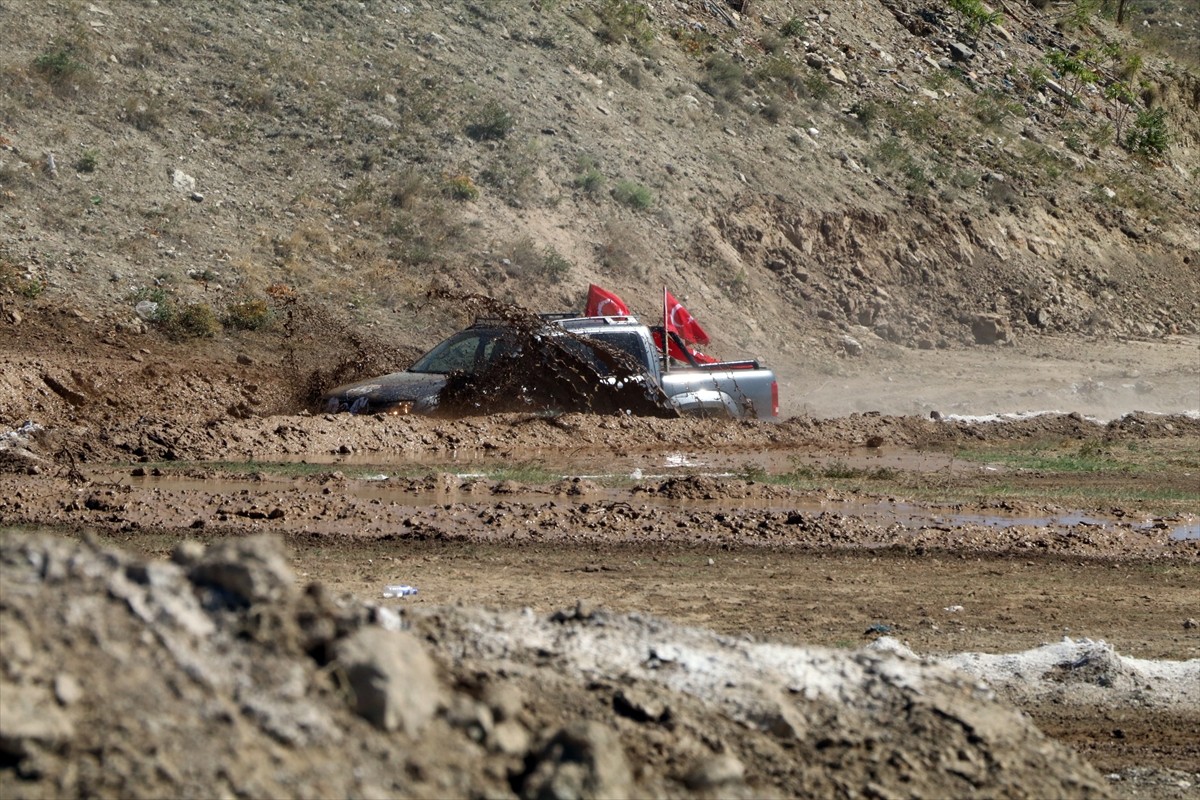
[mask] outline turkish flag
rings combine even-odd
[[[665,292],[667,324],[670,330],[679,334],[686,342],[704,345],[710,342],[709,336],[695,319],[670,292]]]
[[[668,339],[668,353],[672,359],[685,363],[689,363],[688,358],[678,344],[674,339]],[[709,364],[718,363],[718,359],[688,346],[687,352],[697,364]],[[654,330],[653,337],[656,345],[661,352],[662,349],[662,335],[660,331]]]
[[[588,293],[585,316],[592,317],[615,316],[630,316],[630,310],[618,296],[594,284],[590,284]]]

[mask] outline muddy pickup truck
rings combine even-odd
[[[682,363],[662,356],[654,338],[663,334],[631,317],[578,317],[568,314],[534,316],[529,320],[481,320],[440,343],[405,370],[337,387],[322,397],[322,410],[331,413],[462,416],[510,411],[583,411],[667,416],[690,415],[777,420],[779,412],[778,386],[775,374],[752,360],[708,364]],[[678,352],[688,352],[678,341]]]

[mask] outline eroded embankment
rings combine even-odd
[[[393,609],[335,600],[317,586],[301,592],[283,554],[264,538],[246,538],[210,547],[182,544],[171,562],[147,562],[86,542],[10,534],[0,542],[0,617],[4,631],[0,780],[5,796],[236,794],[295,795],[685,796],[849,795],[870,786],[875,794],[1101,797],[1107,793],[1103,778],[1071,752],[1042,736],[1028,721],[977,684],[947,669],[876,652],[843,652],[754,644],[635,615],[619,616],[582,608],[548,617],[447,607],[399,616]]]

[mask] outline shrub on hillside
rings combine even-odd
[[[649,189],[633,181],[623,180],[617,183],[613,190],[613,197],[619,202],[632,208],[640,210],[648,209],[653,203],[653,196]]]
[[[1162,155],[1169,142],[1169,138],[1165,118],[1165,109],[1161,108],[1140,112],[1126,136],[1125,143],[1128,149],[1135,153],[1150,157]]]
[[[552,283],[558,283],[564,278],[571,268],[570,262],[550,246],[539,248],[531,237],[522,237],[510,246],[507,253],[504,267],[507,274],[512,277],[517,278],[546,280]]]
[[[948,0],[950,6],[960,17],[968,33],[973,37],[977,37],[986,26],[998,24],[1003,16],[998,12],[989,11],[980,0]]]
[[[211,338],[221,331],[221,325],[216,313],[208,304],[202,303],[186,304],[179,308],[169,322],[163,326],[164,331],[172,338],[178,339],[201,338]]]
[[[269,328],[274,320],[274,314],[267,302],[261,298],[247,297],[230,303],[227,307],[221,321],[224,326],[228,329],[257,331]]]
[[[466,126],[466,134],[475,141],[491,141],[504,139],[516,125],[512,113],[496,101],[490,101],[481,109],[477,118]]]
[[[79,47],[72,43],[54,42],[47,51],[35,57],[32,64],[33,70],[51,85],[57,92],[68,92],[87,75],[88,68],[79,58]]]

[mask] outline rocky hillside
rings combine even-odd
[[[1062,332],[1143,337],[1195,332],[1200,314],[1200,74],[1181,39],[1132,37],[1194,23],[1183,3],[1132,3],[1123,29],[1104,16],[1102,3],[944,0],[817,4],[763,0],[649,0],[276,3],[242,0],[203,5],[107,0],[86,3],[3,0],[0,11],[0,302],[5,325],[48,308],[68,308],[101,327],[192,336],[263,326],[279,316],[279,298],[300,296],[351,325],[420,346],[462,321],[445,305],[430,309],[424,297],[432,285],[486,293],[542,309],[579,308],[589,281],[606,286],[649,315],[664,283],[716,334],[715,351],[798,359],[802,354],[886,341],[913,348],[937,348]]]

